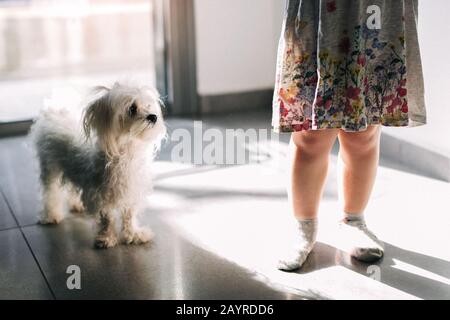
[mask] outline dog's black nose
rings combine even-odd
[[[153,114],[149,114],[146,118],[146,120],[152,123],[156,123],[157,119],[157,115]]]

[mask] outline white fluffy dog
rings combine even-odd
[[[69,190],[69,206],[72,211],[85,211],[96,216],[99,230],[95,240],[95,246],[99,248],[107,248],[115,246],[118,242],[114,223],[116,212],[122,216],[121,240],[126,244],[141,244],[150,241],[153,235],[150,229],[139,227],[135,218],[143,207],[143,202],[151,188],[150,165],[166,132],[161,110],[162,103],[156,91],[150,88],[141,88],[116,83],[112,88],[96,87],[96,97],[87,104],[82,117],[75,118],[71,115],[71,111],[63,108],[43,110],[31,130],[38,156],[41,172],[41,182],[43,187],[44,209],[41,224],[58,224],[63,218],[64,205],[63,197]]]

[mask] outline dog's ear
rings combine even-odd
[[[101,95],[94,98],[85,109],[83,120],[83,127],[86,138],[91,138],[92,129],[96,131],[98,135],[101,135],[107,128],[109,126],[112,119],[113,111],[109,100],[108,93],[109,91],[105,88],[96,87],[94,89],[97,95],[102,91],[107,91],[101,93]]]
[[[105,152],[110,156],[118,154],[118,148],[116,138],[113,133],[113,120],[114,114],[109,95],[109,89],[104,87],[98,87],[96,90],[104,92],[90,103],[85,110],[83,120],[83,127],[86,138],[88,139],[92,137],[92,131],[95,131],[98,141]]]

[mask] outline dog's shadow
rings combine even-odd
[[[387,285],[422,299],[450,299],[450,262],[442,259],[407,250],[406,250],[385,242],[385,255],[380,261],[373,263],[365,263],[349,257],[347,254],[338,249],[327,244],[318,242],[310,255],[302,267],[293,273],[305,274],[322,269],[338,265],[343,266],[351,270],[372,278],[373,274],[373,264],[379,267],[376,279]],[[407,266],[409,271],[404,270],[400,265]]]

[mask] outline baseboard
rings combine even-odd
[[[27,134],[33,122],[32,120],[23,120],[25,121],[4,122],[0,122],[0,137],[5,137],[12,136],[23,135]]]
[[[220,94],[221,95],[199,95],[199,109],[202,114],[220,113],[230,111],[243,110],[241,109],[250,110],[268,108],[270,109],[273,96],[273,89],[264,89],[262,90],[248,91],[244,92]]]

